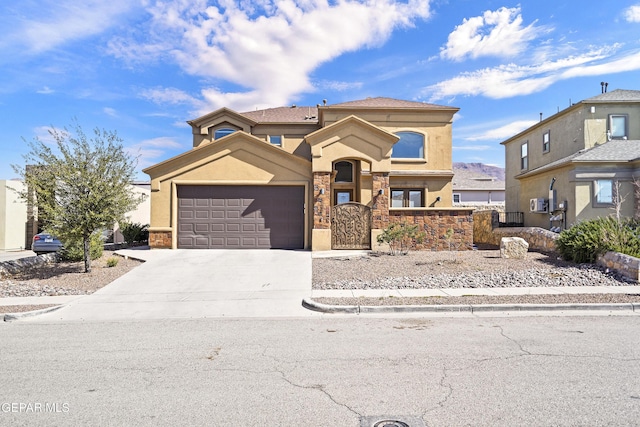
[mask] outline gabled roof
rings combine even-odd
[[[573,163],[626,163],[640,160],[640,140],[612,140],[603,144],[595,146],[589,149],[579,151],[568,156],[535,169],[526,172],[518,176],[519,177],[534,175],[538,173],[553,169]]]

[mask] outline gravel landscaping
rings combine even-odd
[[[527,287],[622,286],[637,285],[616,274],[594,265],[569,263],[555,256],[530,251],[524,260],[501,258],[499,250],[486,250],[451,252],[412,252],[406,255],[392,255],[380,253],[359,257],[318,258],[313,260],[313,288],[319,290],[334,289],[338,290],[367,289],[413,289]],[[390,305],[461,304],[551,304],[574,303],[619,303],[640,302],[640,285],[637,293],[630,294],[533,295],[505,296],[480,296],[413,298],[314,298],[317,302],[336,305]]]
[[[132,259],[126,259],[116,255],[111,251],[104,251],[103,257],[92,261],[92,271],[84,274],[84,262],[68,262],[54,263],[38,266],[19,274],[15,274],[0,281],[0,298],[15,297],[82,295],[90,294],[105,286],[142,263]],[[36,310],[49,307],[52,305],[30,305],[28,306],[0,306],[0,313],[12,313]],[[112,267],[107,267],[107,260],[113,257],[118,258],[118,263]]]

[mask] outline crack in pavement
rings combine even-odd
[[[299,388],[306,390],[317,390],[321,392],[331,400],[335,404],[339,406],[343,407],[359,417],[364,416],[355,410],[346,404],[337,401],[329,392],[325,390],[324,386],[320,384],[316,384],[308,386],[297,384],[287,378],[285,373],[276,369],[281,375],[283,380],[289,384],[294,387]]]
[[[430,408],[425,409],[420,417],[424,420],[428,412],[443,408],[453,394],[453,386],[449,383],[445,383],[448,379],[448,373],[449,369],[443,364],[442,370],[442,374],[439,382],[439,386],[447,390],[446,395],[436,403],[437,406]],[[459,370],[459,368],[455,369],[450,370]]]

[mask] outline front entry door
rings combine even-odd
[[[332,249],[371,249],[371,208],[356,202],[349,202],[335,205],[332,209]]]

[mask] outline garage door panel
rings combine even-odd
[[[206,238],[206,246],[210,248],[304,248],[304,187],[272,186],[178,186],[178,228],[179,232],[178,245],[185,248],[203,247]]]

